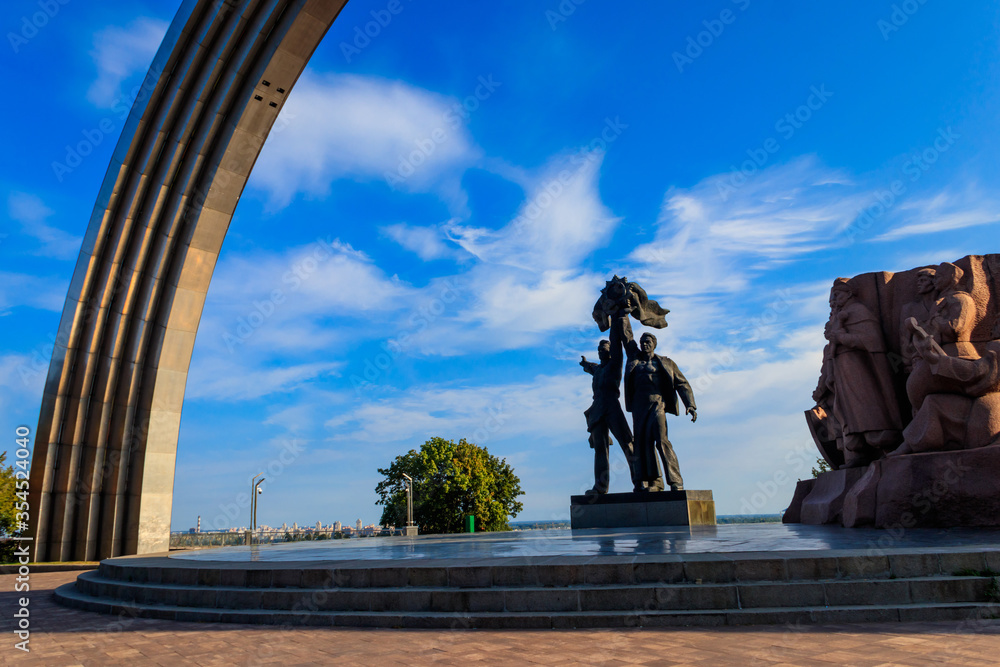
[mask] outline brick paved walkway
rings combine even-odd
[[[792,665],[963,665],[990,666],[1000,664],[1000,620],[942,623],[702,629],[583,630],[577,631],[461,631],[365,630],[310,628],[281,629],[221,624],[215,625],[113,617],[59,607],[51,600],[52,589],[75,578],[76,572],[31,575],[31,654],[15,651],[12,614],[17,606],[13,575],[0,576],[1,635],[0,665],[44,666],[175,665],[219,666],[238,665],[377,665],[451,664],[516,665],[739,665],[782,666]]]

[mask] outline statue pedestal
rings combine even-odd
[[[571,529],[598,528],[622,528],[627,527],[716,525],[715,507],[712,490],[681,490],[674,491],[571,496]]]
[[[869,525],[890,529],[954,527],[1000,527],[1000,445],[972,449],[914,454],[882,459],[865,468],[833,471],[821,474],[816,480],[800,481],[792,504],[785,514],[786,522],[798,521],[809,524],[841,524],[848,527]]]

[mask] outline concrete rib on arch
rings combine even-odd
[[[229,223],[261,148],[290,91],[346,0],[184,0],[161,46],[130,115],[99,194],[68,293],[44,391],[31,468],[30,499],[36,561],[84,560],[167,550],[168,546],[177,440],[188,369],[208,287]]]

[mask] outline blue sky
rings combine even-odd
[[[552,1],[497,4],[411,1],[366,45],[354,37],[387,2],[351,0],[310,63],[266,145],[233,220],[208,297],[192,362],[178,449],[172,527],[246,525],[249,513],[231,506],[255,473],[270,469],[259,515],[264,524],[377,521],[376,468],[432,436],[472,439],[513,463],[525,489],[523,520],[567,519],[569,497],[593,483],[583,411],[589,404],[590,381],[576,362],[602,338],[589,314],[601,287],[614,273],[635,279],[672,311],[658,350],[676,360],[696,389],[700,420],[669,423],[688,488],[713,489],[719,513],[779,512],[816,458],[803,418],[818,374],[828,285],[837,276],[896,269],[1000,250],[998,3],[848,1],[836,3]],[[123,122],[122,114],[176,9],[175,2],[68,2],[33,31],[42,2],[15,0],[2,8],[4,69],[13,92],[4,110],[6,157],[0,168],[0,433],[36,424],[45,370],[81,237]],[[86,139],[94,149],[68,170],[67,149]],[[611,490],[627,490],[626,475],[617,476]]]

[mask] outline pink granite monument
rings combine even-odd
[[[831,291],[831,316],[826,328],[827,341],[818,386],[812,397],[817,404],[806,412],[807,423],[820,452],[833,470],[799,484],[784,521],[816,524],[837,523],[847,526],[907,527],[920,526],[1000,526],[1000,255],[967,256],[955,262],[898,273],[872,273],[836,280]]]

